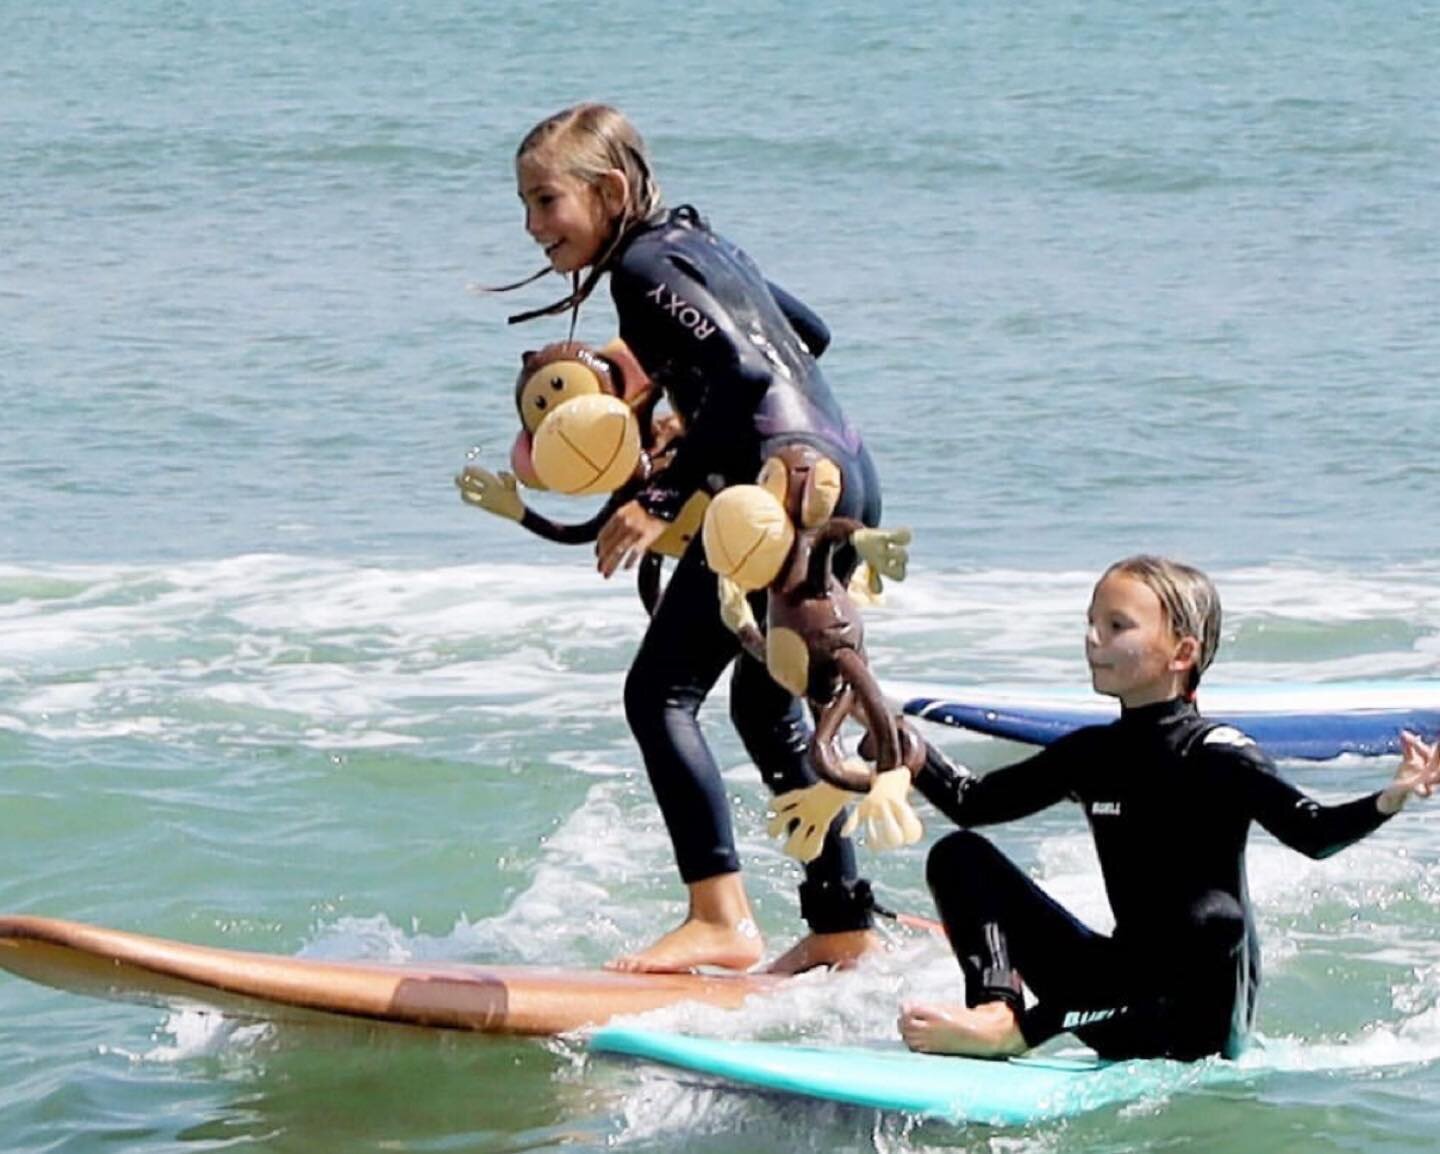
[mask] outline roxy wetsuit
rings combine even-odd
[[[706,227],[692,208],[681,207],[632,232],[612,260],[609,275],[622,338],[683,421],[684,432],[667,467],[636,496],[643,509],[663,519],[673,519],[694,492],[754,482],[770,445],[805,440],[834,460],[842,472],[842,494],[835,513],[875,526],[880,516],[879,484],[871,460],[834,399],[815,359],[830,338],[822,322],[798,301],[768,283],[747,255]],[[725,669],[737,658],[731,684],[731,716],[750,757],[773,793],[803,787],[815,780],[805,757],[810,731],[800,702],[775,683],[761,664],[742,654],[738,639],[720,620],[717,584],[698,538],[681,558],[661,597],[626,682],[625,708],[671,837],[682,879],[689,884],[739,869],[724,782],[699,727],[697,711]],[[860,929],[871,924],[869,887],[857,878],[853,848],[833,830],[820,857],[808,866],[801,890],[801,912],[816,933]],[[856,560],[849,552],[836,558],[837,576],[846,581]],[[759,622],[764,621],[764,594],[750,598]]]
[[[704,226],[695,210],[685,205],[632,234],[612,261],[611,290],[620,322],[620,335],[654,381],[661,385],[686,429],[669,465],[640,496],[641,505],[654,515],[672,520],[692,493],[710,483],[715,487],[755,481],[767,441],[801,439],[832,455],[856,490],[876,487],[873,465],[826,383],[815,359],[830,339],[822,322],[798,300],[768,282],[745,253]],[[858,511],[865,504],[862,492],[850,495],[850,507]]]
[[[1124,711],[1119,721],[1070,733],[1027,761],[973,778],[932,754],[915,785],[939,809],[963,827],[1012,821],[1068,799],[1080,803],[1090,825],[1116,926],[1110,937],[1080,924],[984,838],[967,829],[938,841],[928,859],[927,878],[964,974],[968,1005],[1004,1000],[1016,1008],[1023,1037],[1031,1046],[1069,1030],[1104,1056],[1196,1058],[1215,1053],[1235,1056],[1252,1022],[1260,978],[1259,949],[1246,882],[1244,853],[1250,824],[1256,821],[1283,843],[1315,859],[1328,856],[1372,832],[1387,819],[1376,808],[1377,794],[1331,807],[1317,803],[1280,778],[1266,755],[1240,731],[1204,720],[1189,701],[1177,700]],[[1021,993],[1021,977],[1039,1001],[1027,1011]]]

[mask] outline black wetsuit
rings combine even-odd
[[[942,838],[931,851],[926,875],[966,979],[967,1004],[1004,1000],[1016,1009],[1026,1042],[1033,1046],[1062,1031],[1073,1032],[1104,1056],[1196,1058],[1216,1053],[1235,1056],[1252,1022],[1260,977],[1259,950],[1246,883],[1244,854],[1250,823],[1257,822],[1288,846],[1317,859],[1328,856],[1375,830],[1386,818],[1376,808],[1376,794],[1332,807],[1318,804],[1279,777],[1269,759],[1243,733],[1202,719],[1192,704],[1180,700],[1124,711],[1119,721],[1070,733],[1028,760],[974,778],[932,754],[915,783],[927,799],[964,828],[1015,820],[1067,799],[1081,803],[1090,824],[1115,922],[1113,936],[1099,934],[1077,921],[986,840],[967,830]],[[1024,1010],[1021,977],[1039,1001]]]
[[[685,431],[670,463],[636,498],[650,514],[672,520],[694,491],[754,482],[770,445],[804,439],[832,458],[842,471],[842,495],[835,514],[878,525],[881,495],[873,464],[830,392],[815,359],[828,341],[828,331],[811,311],[767,281],[747,255],[706,227],[693,209],[681,207],[631,233],[613,259],[609,275],[622,338],[683,420]],[[738,656],[731,684],[731,716],[749,755],[774,793],[805,786],[815,780],[805,758],[810,731],[800,702],[775,683],[762,665],[745,655],[719,616],[717,584],[697,536],[668,581],[626,681],[625,707],[672,840],[682,879],[689,884],[739,869],[724,782],[698,725],[698,709],[725,669]],[[869,886],[857,879],[853,848],[832,829],[821,856],[807,867],[800,908],[817,933],[864,928],[871,924]],[[853,552],[837,555],[836,572],[845,581],[855,565]],[[764,622],[764,594],[751,597],[758,621]]]

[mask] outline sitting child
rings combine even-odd
[[[917,1051],[997,1057],[1018,1053],[1069,1030],[1106,1058],[1165,1056],[1185,1060],[1238,1053],[1254,1016],[1260,956],[1245,876],[1245,845],[1252,820],[1285,844],[1315,859],[1328,856],[1368,835],[1401,809],[1412,794],[1428,798],[1440,777],[1438,746],[1403,733],[1401,763],[1392,781],[1376,793],[1340,805],[1320,805],[1280,778],[1266,755],[1241,731],[1203,719],[1193,697],[1218,645],[1221,616],[1218,594],[1204,573],[1170,560],[1139,555],[1113,564],[1095,585],[1085,647],[1094,689],[1121,701],[1119,720],[1074,731],[1023,762],[974,778],[931,754],[914,785],[963,829],[937,842],[928,858],[927,879],[965,978],[966,1004],[904,1005],[898,1023],[905,1044]],[[1091,930],[1058,904],[972,827],[1020,819],[1066,799],[1080,803],[1091,827],[1116,927],[1109,937]],[[1026,1009],[1021,979],[1038,1001]]]

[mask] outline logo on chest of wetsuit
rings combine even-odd
[[[1107,1020],[1125,1011],[1126,1007],[1119,1008],[1065,1012],[1062,1022],[1062,1029],[1069,1030]]]
[[[1122,810],[1120,801],[1093,801],[1090,806],[1090,816],[1121,816]]]
[[[702,341],[715,332],[715,325],[707,319],[700,310],[663,284],[658,284],[646,294],[646,298],[666,312],[683,327],[691,331],[697,340]]]

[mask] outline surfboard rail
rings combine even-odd
[[[1033,1124],[1246,1076],[1235,1064],[1215,1058],[1188,1064],[1165,1059],[1139,1059],[1117,1062],[1056,1056],[986,1059],[913,1053],[898,1045],[824,1045],[708,1038],[623,1026],[607,1026],[590,1036],[587,1047],[594,1053],[621,1056],[702,1074],[732,1085],[955,1122],[1005,1126]]]
[[[1399,753],[1399,733],[1406,729],[1423,734],[1440,733],[1440,702],[1436,707],[1372,708],[1338,711],[1279,711],[1237,708],[1206,711],[1206,716],[1243,731],[1274,757],[1322,761],[1345,755],[1384,756]],[[909,698],[902,707],[905,714],[986,735],[1033,745],[1045,746],[1077,728],[1111,722],[1118,714],[1118,709],[1097,703],[1093,706],[1022,704],[998,700],[945,698],[926,696]]]
[[[47,917],[0,915],[0,967],[22,978],[65,991],[112,1000],[133,1001],[173,1008],[201,1008],[262,1020],[296,1020],[322,1015],[480,1033],[546,1036],[598,1025],[618,1015],[639,1013],[687,1001],[735,1009],[749,997],[776,989],[784,977],[760,974],[643,974],[541,967],[438,963],[337,962],[206,946]]]

